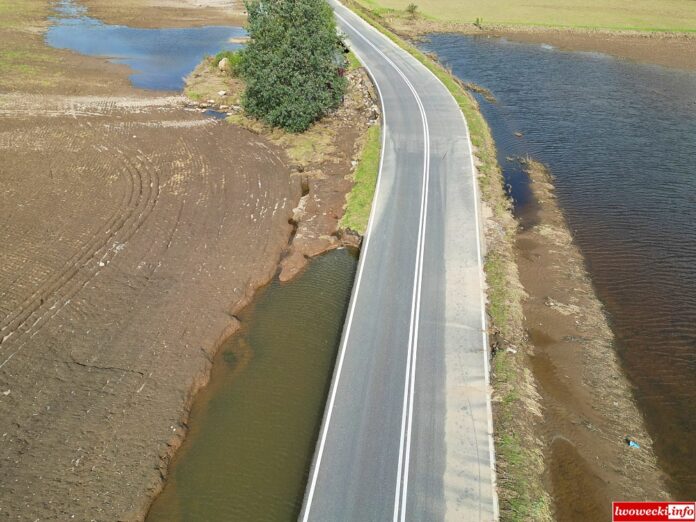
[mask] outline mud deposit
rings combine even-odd
[[[501,164],[520,219],[529,220],[520,239],[521,267],[528,266],[526,287],[531,296],[526,308],[528,333],[536,348],[532,368],[541,391],[546,417],[556,418],[548,442],[547,466],[557,495],[577,506],[586,493],[605,503],[634,468],[621,466],[607,474],[608,469],[625,455],[617,438],[634,437],[620,399],[615,411],[601,406],[606,384],[623,376],[606,374],[609,362],[587,367],[592,344],[607,357],[612,343],[643,415],[660,467],[669,474],[668,488],[672,497],[688,499],[696,494],[694,420],[696,353],[696,308],[694,299],[696,254],[693,158],[696,154],[695,74],[620,60],[599,54],[559,52],[548,46],[519,44],[497,39],[435,34],[425,48],[434,52],[463,79],[490,88],[498,103],[490,103],[478,96],[497,143]],[[551,233],[545,246],[528,228],[544,227],[546,217],[532,210],[539,197],[515,158],[528,155],[548,165],[554,178],[555,194],[542,199],[557,201],[585,262],[569,263],[561,254],[572,254],[565,226],[557,227],[563,234]],[[612,332],[574,313],[592,311],[586,300],[592,293],[581,277],[585,266],[609,319]],[[642,494],[627,488],[623,496],[646,498],[655,496],[648,482],[636,478],[635,485],[646,488]],[[630,457],[650,467],[649,451],[640,449]],[[590,327],[585,333],[565,333],[575,320]],[[566,513],[563,518],[594,519],[593,513]],[[575,476],[583,485],[582,492],[562,478]],[[597,414],[605,417],[604,424],[592,420]],[[566,319],[554,312],[568,311]],[[617,472],[624,478],[610,477]]]
[[[107,520],[137,518],[148,505],[148,496],[158,490],[168,457],[184,435],[183,414],[192,390],[204,383],[222,332],[236,325],[230,306],[245,299],[272,275],[290,232],[289,217],[300,194],[297,185],[290,182],[282,151],[242,130],[168,106],[172,101],[43,99],[42,105],[53,117],[32,117],[20,110],[21,100],[0,100],[3,115],[0,133],[0,169],[3,173],[0,195],[0,313],[0,416],[2,424],[0,504],[3,514],[45,519]]]
[[[189,434],[174,460],[169,480],[147,516],[148,522],[198,520],[214,521],[245,520],[294,521],[300,511],[306,481],[323,412],[356,264],[356,255],[342,248],[315,259],[301,275],[289,283],[274,282],[259,293],[250,306],[240,314],[242,330],[223,346],[214,363],[210,384],[197,397],[191,413]]]
[[[602,53],[643,63],[653,64],[690,70],[696,70],[696,38],[693,34],[633,33],[617,33],[597,31],[576,31],[545,29],[540,30],[531,29],[518,31],[510,30],[491,33],[496,36],[503,36],[515,41],[550,45],[562,50],[598,53]]]
[[[335,229],[350,182],[351,165],[366,118],[359,102],[341,111],[328,157],[309,164],[301,172],[283,144],[206,115],[202,109],[188,107],[186,98],[132,88],[127,79],[134,71],[123,65],[46,46],[44,33],[55,12],[42,0],[7,4],[9,26],[1,25],[0,80],[0,421],[0,520],[141,520],[163,484],[172,455],[184,439],[192,397],[207,381],[217,349],[240,327],[236,315],[272,277],[285,253],[301,251],[295,274],[310,256],[340,245]],[[87,18],[78,11],[67,17],[78,26],[94,24],[100,52],[136,60],[145,76],[179,82],[182,69],[152,67],[153,62],[171,64],[171,54],[162,54],[170,40],[139,36],[165,33],[133,33]],[[213,26],[222,21],[217,14],[229,4],[221,0],[128,0],[120,3],[86,2],[115,23],[147,11],[147,27],[157,27],[159,12],[168,25],[181,27],[194,17],[198,25]],[[313,250],[290,242],[293,237],[316,239]],[[220,41],[217,32],[205,44]],[[196,46],[193,55],[208,51]],[[133,37],[133,48],[122,48]]]
[[[620,498],[665,498],[663,477],[658,469],[651,441],[620,368],[613,346],[613,336],[584,266],[583,258],[569,231],[556,199],[553,180],[545,166],[533,161],[525,161],[523,167],[529,177],[532,200],[521,211],[519,232],[516,244],[520,279],[528,295],[524,305],[525,324],[530,342],[529,359],[545,411],[540,425],[548,450],[546,458],[548,484],[554,500],[557,520],[603,520],[611,509],[611,501]],[[641,451],[630,448],[625,441],[626,435],[641,442]]]

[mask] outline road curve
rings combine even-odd
[[[381,97],[384,118],[382,159],[377,187],[329,396],[300,515],[301,521],[427,521],[431,520],[486,521],[497,520],[490,398],[488,391],[488,363],[477,187],[467,126],[455,101],[442,83],[419,62],[338,2],[331,0],[340,30],[347,35],[350,45],[372,76]]]

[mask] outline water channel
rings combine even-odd
[[[152,507],[147,522],[168,522],[192,520],[221,521],[240,520],[269,521],[295,520],[298,516],[323,412],[353,281],[357,260],[356,253],[342,248],[316,258],[298,278],[285,285],[275,281],[258,293],[254,301],[240,316],[243,327],[219,353],[214,363],[210,384],[196,398],[189,424],[191,429],[176,457],[164,490]]]
[[[696,273],[696,73],[630,62],[595,53],[563,52],[546,45],[519,44],[498,38],[434,35],[421,47],[435,54],[461,78],[491,89],[498,103],[489,103],[480,96],[482,111],[492,129],[503,171],[519,210],[528,199],[526,179],[517,162],[507,158],[529,155],[547,164],[556,178],[556,190],[567,220],[582,251],[599,296],[607,308],[616,338],[616,347],[654,440],[661,466],[671,477],[670,489],[676,497],[688,500],[696,497]]]

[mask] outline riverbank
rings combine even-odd
[[[338,180],[332,187],[332,224],[341,218],[343,197],[350,187],[351,172],[362,127],[347,114],[341,126],[341,150],[331,150],[321,162],[304,165],[322,173],[304,183],[289,149],[265,136],[186,108],[186,98],[132,88],[126,76],[132,71],[100,57],[89,57],[47,47],[42,39],[52,13],[49,1],[17,3],[0,0],[4,15],[0,32],[8,46],[0,51],[3,73],[0,85],[0,169],[6,173],[0,207],[3,250],[0,277],[0,414],[5,421],[0,450],[0,514],[45,519],[141,520],[163,483],[171,456],[186,435],[188,410],[197,390],[206,384],[215,352],[240,326],[235,314],[275,275],[295,230],[292,221],[302,195],[308,191],[307,221],[325,219],[320,180],[329,173]],[[219,23],[216,17],[198,19],[202,25]],[[147,22],[158,26],[156,16]]]
[[[638,29],[633,28],[628,24],[612,28],[601,26],[561,26],[557,24],[525,23],[512,24],[499,22],[494,18],[482,17],[478,23],[475,15],[468,19],[436,16],[424,11],[410,15],[405,9],[405,5],[400,9],[380,7],[362,1],[360,5],[375,10],[384,25],[404,37],[414,40],[423,39],[434,33],[455,33],[475,36],[506,38],[513,41],[551,45],[561,50],[602,53],[639,62],[696,71],[696,21],[693,28],[686,23],[686,29],[663,30],[646,27]],[[693,14],[696,18],[696,8]]]

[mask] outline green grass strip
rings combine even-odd
[[[552,517],[549,497],[542,484],[543,459],[530,439],[521,433],[520,424],[530,415],[521,396],[528,386],[526,374],[519,362],[503,353],[494,358],[493,386],[502,399],[494,408],[495,440],[498,474],[498,490],[501,521],[550,521]],[[351,8],[394,42],[412,55],[439,78],[455,99],[466,119],[472,144],[479,162],[478,166],[481,195],[501,222],[510,222],[510,206],[502,187],[502,179],[494,141],[489,127],[479,110],[478,103],[449,71],[384,26],[378,15],[353,0],[345,0]],[[521,320],[521,293],[508,270],[514,264],[512,248],[515,231],[514,226],[506,230],[506,245],[490,249],[484,266],[488,288],[488,311],[494,326],[504,336],[510,338]],[[363,202],[362,212],[369,212],[371,195]],[[379,156],[377,147],[374,155]]]
[[[347,197],[347,205],[341,221],[341,227],[355,231],[361,234],[365,233],[369,217],[378,174],[381,152],[381,137],[380,126],[374,125],[368,129],[362,155],[356,168],[354,176],[354,185]]]

